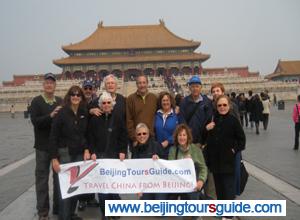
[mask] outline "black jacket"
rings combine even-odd
[[[161,147],[159,143],[154,140],[154,138],[150,137],[149,137],[148,141],[144,144],[139,144],[136,146],[132,148],[132,157],[133,159],[142,158],[152,158],[152,156],[156,154],[160,157],[162,157]]]
[[[59,158],[58,148],[68,148],[70,155],[74,155],[83,154],[84,149],[88,149],[86,138],[88,117],[86,107],[81,106],[78,111],[76,116],[73,111],[68,106],[64,106],[58,113],[56,117],[54,118],[53,123],[51,128],[50,139],[50,148],[49,146],[51,158]]]
[[[30,108],[30,115],[32,123],[34,127],[34,148],[38,149],[39,150],[48,151],[49,139],[50,132],[51,128],[52,118],[50,117],[50,113],[59,105],[61,105],[62,101],[63,100],[59,97],[55,96],[55,100],[57,100],[51,105],[46,103],[42,95],[39,95],[32,100]]]
[[[216,114],[214,121],[216,125],[212,130],[208,131],[205,129],[204,135],[206,139],[207,147],[206,145],[207,160],[208,166],[210,170],[214,173],[234,173],[235,168],[235,153],[245,149],[245,145],[246,141],[245,135],[240,123],[236,117],[230,114],[224,116]],[[232,148],[235,152],[233,154]]]
[[[126,126],[125,121],[121,114],[114,109],[112,113],[107,115],[108,114],[103,114],[98,117],[93,115],[89,122],[89,129],[88,136],[89,148],[92,153],[100,154],[105,158],[118,158],[119,153],[127,153],[127,148],[128,138]]]
[[[250,116],[250,121],[254,121],[254,122],[258,123],[258,122],[263,120],[263,105],[261,101],[260,102],[259,98],[254,98],[252,102],[252,108]]]

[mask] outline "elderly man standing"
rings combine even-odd
[[[213,109],[211,100],[205,95],[201,94],[202,84],[200,78],[197,76],[193,76],[189,79],[188,83],[191,94],[183,99],[180,106],[180,113],[184,120],[187,125],[191,128],[192,132],[193,139],[193,143],[201,143],[202,135],[203,130],[205,127],[206,122],[212,119]]]
[[[56,86],[56,80],[55,76],[51,73],[47,73],[44,77],[43,88],[43,94],[36,97],[32,100],[31,107],[31,120],[34,127],[34,136],[35,140],[34,145],[36,156],[35,180],[37,203],[36,207],[38,212],[39,220],[46,220],[50,218],[48,216],[49,212],[49,188],[48,184],[50,169],[50,165],[51,159],[49,153],[49,137],[51,128],[51,124],[53,119],[61,108],[62,99],[54,95],[55,90]],[[55,183],[53,193],[53,214],[58,214],[58,183]],[[57,176],[53,178],[57,181]]]
[[[118,93],[117,92],[117,82],[116,77],[112,74],[108,74],[103,80],[106,92],[110,93],[113,99],[116,103],[114,107],[114,111],[122,115],[122,116],[125,121],[126,113],[126,101],[125,97]],[[92,115],[100,116],[102,114],[102,110],[99,107],[99,99],[95,99],[97,100],[93,101],[93,108],[90,109],[89,112]]]
[[[157,108],[157,96],[152,93],[148,92],[148,78],[144,75],[139,75],[136,80],[137,90],[136,92],[128,96],[126,103],[126,115],[127,127],[130,140],[133,147],[137,145],[136,135],[135,134],[135,130],[136,126],[140,123],[145,123],[149,129],[152,136],[154,135],[154,119]]]

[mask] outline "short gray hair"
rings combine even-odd
[[[111,101],[112,105],[113,108],[116,103],[114,99],[112,98],[111,94],[105,91],[104,91],[99,98],[98,103],[99,107],[102,107],[102,104],[104,100],[108,100]]]
[[[110,75],[105,76],[103,80],[104,84],[106,84],[106,81],[110,78],[111,78],[116,82],[117,82],[117,78],[112,74],[108,74]]]
[[[136,131],[141,128],[145,128],[149,133],[149,129],[148,126],[144,123],[139,123],[138,125],[137,123],[136,130]]]

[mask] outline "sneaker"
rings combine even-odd
[[[49,220],[49,217],[47,216],[39,216],[39,220]]]

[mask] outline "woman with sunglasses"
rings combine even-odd
[[[236,117],[229,113],[231,106],[230,98],[225,95],[220,95],[216,100],[217,112],[215,113],[213,121],[212,121],[206,125],[206,130],[203,135],[206,136],[207,150],[207,164],[209,169],[213,173],[217,197],[218,200],[235,200],[235,193],[236,188],[235,183],[235,157],[237,153],[245,149],[246,138],[242,127],[240,122]],[[223,218],[221,219],[232,219],[232,217]]]
[[[90,158],[90,156],[85,135],[87,130],[87,110],[85,104],[85,98],[83,92],[79,86],[72,86],[68,91],[64,99],[64,105],[55,118],[54,118],[50,134],[50,145],[49,149],[52,160],[52,166],[55,172],[60,172],[60,164],[61,164],[85,160]],[[73,220],[75,219],[80,220],[81,218],[75,215],[75,211],[77,203],[78,197],[76,196],[66,199],[60,199],[59,206],[59,220]]]
[[[123,115],[119,114],[119,112],[114,110],[115,102],[109,92],[103,92],[99,99],[99,107],[102,112],[100,116],[93,115],[89,122],[88,133],[88,140],[90,148],[91,154],[91,158],[94,160],[102,158],[111,159],[117,159],[124,160],[126,155],[128,139],[127,136],[127,131],[125,123],[125,120],[123,120]],[[121,200],[120,196],[117,194],[99,194],[99,202],[101,211],[105,220],[105,200]]]
[[[132,159],[147,158],[151,158],[154,160],[158,159],[161,155],[160,151],[160,147],[159,143],[155,141],[153,137],[150,136],[150,131],[147,125],[143,123],[139,123],[136,127],[135,131],[135,135],[137,143],[137,145],[133,147],[132,152]],[[165,193],[145,193],[143,195],[139,194],[140,198],[140,199],[147,200],[159,200],[157,199],[163,200],[167,198]]]

